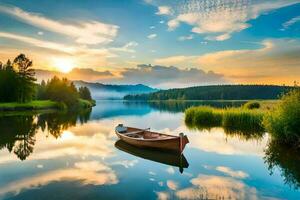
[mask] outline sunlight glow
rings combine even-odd
[[[61,139],[64,140],[68,140],[74,138],[74,134],[72,132],[68,131],[63,131],[62,136],[61,134]]]
[[[75,66],[74,60],[67,58],[54,58],[53,61],[54,65],[56,68],[58,70],[64,73],[67,73],[71,71]]]

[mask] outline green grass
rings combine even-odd
[[[264,112],[260,110],[252,110],[240,108],[232,108],[228,109],[225,109],[223,113],[222,124],[222,125],[226,130],[234,132],[234,131],[239,132],[249,133],[262,132],[264,129],[262,122],[263,120]]]
[[[58,110],[63,110],[67,109],[66,105],[63,103],[56,102],[49,100],[37,100],[33,101],[24,103],[13,102],[5,103],[0,103],[0,113],[1,111],[10,112],[16,112],[21,111],[19,112],[26,111],[45,110],[55,109]],[[78,99],[78,103],[75,107],[80,109],[83,108],[90,108],[96,105],[95,101],[90,101],[82,99]]]
[[[231,108],[221,109],[204,106],[199,106],[197,107],[191,107],[185,111],[185,119],[186,125],[190,128],[204,129],[208,129],[214,127],[224,127],[225,131],[231,134],[236,133],[247,133],[252,134],[258,132],[262,132],[264,129],[262,125],[263,115],[263,111],[259,110],[251,110],[243,108]]]
[[[17,111],[30,110],[34,110],[53,109],[60,109],[62,105],[60,103],[48,100],[36,100],[38,101],[33,101],[25,103],[12,102],[8,103],[0,103],[0,111]]]
[[[94,100],[90,101],[86,100],[80,98],[79,100],[78,98],[78,107],[81,108],[90,108],[96,105],[96,102]]]
[[[202,128],[209,127],[220,126],[222,122],[222,118],[223,112],[222,110],[213,108],[208,106],[200,106],[198,107],[192,107],[186,110],[185,113],[185,120],[186,124],[190,126],[190,127],[194,126],[198,126],[198,128],[204,127]]]

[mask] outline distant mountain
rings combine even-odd
[[[117,85],[107,84],[97,83],[93,83],[82,81],[73,81],[76,86],[76,87],[85,86],[89,88],[91,92],[93,99],[99,100],[106,99],[123,99],[124,96],[128,95],[132,95],[145,93],[149,93],[158,91],[158,90],[142,84],[130,85]]]
[[[201,86],[185,88],[164,90],[159,91],[152,93],[145,94],[127,95],[123,98],[126,100],[239,100],[262,99],[276,99],[282,94],[293,88],[293,87],[284,86],[268,85],[213,85],[209,86]]]

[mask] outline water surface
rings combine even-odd
[[[286,148],[274,143],[269,143],[268,134],[245,135],[228,131],[218,127],[209,129],[195,130],[188,129],[184,123],[184,115],[182,111],[189,106],[204,103],[200,102],[177,103],[173,102],[166,103],[154,102],[148,104],[144,102],[98,101],[97,106],[90,110],[73,113],[60,113],[28,114],[0,117],[0,199],[110,199],[273,199],[300,199],[300,164],[299,153],[290,151]],[[137,149],[118,142],[114,132],[114,126],[120,123],[141,128],[151,127],[152,130],[176,135],[181,132],[187,133],[190,141],[184,152],[184,156],[180,157],[163,153]],[[236,105],[236,103],[217,102],[213,104],[219,107]]]

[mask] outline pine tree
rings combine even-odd
[[[13,66],[17,68],[18,69],[19,81],[19,95],[18,100],[19,102],[23,102],[30,101],[32,98],[35,92],[35,84],[34,82],[36,81],[34,68],[33,70],[32,67],[32,61],[27,58],[24,54],[21,54],[14,59]]]

